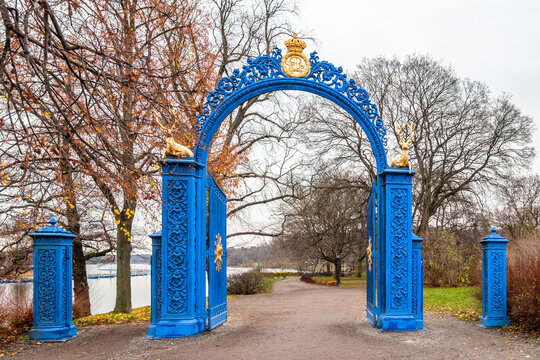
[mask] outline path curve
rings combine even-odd
[[[289,359],[523,359],[540,359],[540,351],[534,340],[502,336],[498,330],[484,329],[467,322],[429,312],[425,314],[426,330],[415,332],[381,332],[370,326],[365,317],[365,287],[329,287],[302,283],[298,277],[277,282],[271,294],[235,297],[229,301],[229,321],[213,331],[191,338],[160,340],[145,339],[148,324],[129,324],[80,328],[78,337],[63,344],[39,345],[25,345],[19,357],[26,359]]]

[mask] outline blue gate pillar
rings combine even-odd
[[[161,286],[162,288],[161,279],[161,258],[162,254],[161,249],[162,239],[161,230],[157,232],[149,235],[152,241],[151,271],[151,324],[148,330],[148,337],[155,337],[156,324],[158,323],[161,318]]]
[[[193,158],[176,159],[166,158],[162,168],[162,207],[161,278],[160,301],[156,300],[160,306],[160,314],[155,316],[156,323],[149,328],[149,336],[158,338],[192,336],[205,330],[206,319],[204,315],[206,308],[206,304],[202,304],[201,293],[205,292],[204,274],[205,268],[202,246],[206,245],[204,241],[196,241],[198,230],[196,224],[196,219],[200,221],[200,210],[196,205],[196,198],[201,198],[201,175],[204,169],[195,162]],[[158,292],[160,283],[156,283]]]
[[[509,325],[509,320],[507,316],[507,294],[506,271],[506,247],[508,240],[496,233],[496,228],[493,226],[491,234],[483,238],[481,242],[482,246],[483,311],[482,317],[480,319],[480,325],[487,328]]]
[[[423,266],[422,249],[421,247],[423,239],[412,233],[412,306],[415,318],[416,318],[416,325],[417,329],[423,329]]]
[[[73,324],[72,317],[72,254],[73,240],[76,236],[56,225],[57,221],[52,217],[47,227],[29,234],[33,239],[33,326],[29,333],[29,340],[36,341],[64,341],[76,336],[76,328]]]
[[[379,214],[380,220],[378,224],[380,237],[381,250],[381,282],[380,286],[381,298],[380,316],[378,320],[378,328],[382,330],[417,330],[417,322],[413,305],[413,295],[412,282],[413,278],[412,235],[412,175],[407,168],[387,168],[380,174],[381,182],[381,201]]]

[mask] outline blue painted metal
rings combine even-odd
[[[151,324],[148,330],[148,337],[152,338],[156,337],[156,324],[161,320],[161,299],[162,279],[161,275],[162,267],[162,232],[161,230],[148,236],[152,239],[151,273]]]
[[[381,293],[380,289],[378,289],[379,281],[379,272],[380,268],[379,259],[379,252],[380,248],[378,239],[377,222],[377,211],[378,197],[377,192],[378,188],[375,180],[367,203],[367,247],[371,246],[371,267],[368,261],[366,261],[367,295],[367,305],[366,310],[368,319],[373,326],[376,326],[380,311],[379,305],[380,301],[379,297]]]
[[[77,236],[57,226],[57,221],[52,217],[47,227],[29,234],[33,239],[33,284],[34,288],[33,295],[33,326],[29,333],[29,340],[36,341],[64,341],[76,336],[76,328],[73,324],[72,317],[72,255],[73,239]]]
[[[496,228],[493,226],[491,234],[483,238],[481,242],[482,246],[482,262],[483,296],[483,313],[480,319],[480,326],[488,328],[505,326],[509,325],[509,320],[507,316],[507,289],[506,266],[506,249],[508,240],[496,233]]]
[[[380,308],[381,314],[378,320],[377,327],[382,330],[417,330],[417,323],[412,305],[413,298],[412,289],[412,176],[406,168],[386,168],[380,176],[381,196],[380,216],[378,224],[381,238],[381,301]]]
[[[156,322],[149,331],[149,336],[158,338],[171,337],[193,336],[205,330],[206,319],[204,310],[200,311],[201,307],[205,307],[205,299],[201,299],[200,292],[204,293],[204,254],[201,250],[200,241],[196,241],[197,236],[196,221],[196,197],[201,171],[200,166],[191,158],[183,159],[165,159],[162,170],[162,236],[161,259],[161,279],[160,314],[155,316]],[[203,276],[202,281],[198,275],[202,272]]]
[[[249,99],[264,93],[281,90],[299,90],[319,95],[332,101],[348,112],[364,130],[371,144],[377,164],[377,181],[374,187],[375,201],[371,203],[370,219],[376,218],[369,231],[374,234],[375,260],[370,289],[371,304],[368,315],[380,330],[415,330],[422,326],[421,303],[413,308],[413,301],[418,289],[413,292],[413,277],[417,279],[413,269],[412,232],[412,176],[406,169],[388,168],[385,149],[387,141],[386,130],[376,107],[370,100],[367,92],[348,79],[341,69],[325,61],[320,61],[315,52],[310,57],[311,71],[305,78],[292,78],[283,73],[280,62],[282,58],[280,49],[274,49],[271,55],[265,55],[249,60],[242,70],[235,70],[231,76],[220,79],[216,90],[209,95],[201,113],[197,118],[198,139],[194,150],[195,156],[189,159],[167,159],[163,167],[163,222],[161,266],[161,310],[151,331],[153,337],[169,337],[190,336],[204,331],[204,324],[208,316],[210,329],[222,320],[214,317],[213,310],[218,303],[211,303],[208,313],[206,307],[206,275],[207,235],[212,239],[213,233],[207,234],[206,222],[207,212],[207,156],[215,133],[226,117],[237,107]],[[225,212],[217,222],[225,228]],[[226,301],[215,300],[226,305]]]
[[[411,284],[412,288],[412,307],[416,321],[416,325],[417,329],[423,329],[423,266],[422,249],[421,247],[423,239],[412,233],[412,280]]]
[[[388,166],[384,147],[387,143],[386,132],[383,122],[379,115],[376,105],[372,103],[366,90],[357,86],[352,79],[348,79],[341,67],[337,67],[326,61],[320,61],[316,53],[312,53],[310,58],[311,68],[310,72],[305,78],[292,78],[283,73],[281,66],[281,49],[275,48],[270,55],[264,55],[254,59],[248,59],[248,64],[244,66],[242,70],[235,70],[231,76],[220,79],[216,90],[209,94],[200,114],[197,118],[197,128],[200,132],[195,149],[195,159],[201,164],[206,164],[208,154],[214,135],[225,118],[237,107],[249,99],[264,93],[282,90],[297,90],[304,91],[319,95],[332,101],[348,112],[359,124],[366,134],[373,149],[379,173]]]
[[[209,241],[208,246],[208,283],[209,287],[208,298],[208,329],[210,330],[227,321],[227,259],[226,232],[227,200],[226,195],[216,182],[210,173],[208,184],[208,237]],[[216,262],[216,240],[220,242],[223,248],[222,262],[218,268]]]

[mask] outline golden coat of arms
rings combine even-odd
[[[215,247],[215,251],[214,253],[216,257],[214,263],[215,261],[216,267],[216,271],[221,271],[222,260],[223,252],[222,240],[220,234],[216,235]]]
[[[366,249],[367,256],[367,260],[369,271],[373,270],[372,269],[372,240],[370,236],[368,240],[368,245]]]
[[[306,43],[298,38],[296,32],[291,39],[285,41],[285,45],[286,45],[288,49],[288,53],[283,57],[281,61],[281,65],[283,72],[287,75],[291,77],[305,77],[310,71],[311,66],[309,61],[307,57],[302,53],[303,49],[306,47]]]

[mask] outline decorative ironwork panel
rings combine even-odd
[[[376,325],[379,312],[378,303],[375,297],[381,291],[377,291],[376,287],[381,284],[377,280],[378,276],[377,271],[377,265],[378,255],[380,250],[378,244],[378,234],[376,230],[377,226],[376,214],[377,200],[377,186],[374,181],[367,204],[367,222],[366,226],[367,232],[366,265],[367,291],[367,317],[372,325]]]
[[[187,311],[188,268],[187,263],[188,240],[187,199],[187,187],[188,185],[186,180],[175,180],[169,179],[166,185],[168,189],[168,197],[167,222],[168,226],[167,261],[168,276],[167,287],[167,313],[183,313]]]
[[[162,262],[161,260],[162,256],[162,252],[161,247],[156,250],[156,267],[155,265],[156,273],[156,299],[155,304],[156,308],[155,311],[157,316],[156,319],[158,320],[161,316],[161,307],[162,299],[161,301],[162,293],[162,281],[161,270]]]
[[[506,290],[506,284],[503,283],[503,276],[502,271],[505,270],[503,259],[503,253],[499,251],[494,251],[489,254],[490,258],[490,266],[491,274],[489,275],[490,279],[490,293],[491,293],[489,306],[491,312],[506,312],[503,296],[503,294]]]
[[[227,200],[225,194],[215,181],[210,173],[208,184],[208,235],[209,239],[208,250],[208,283],[209,287],[208,296],[208,329],[213,329],[227,320],[227,280],[226,260],[227,256],[226,235],[226,222]]]
[[[68,324],[68,315],[71,314],[71,300],[72,302],[71,295],[71,286],[68,289],[68,284],[71,285],[71,280],[72,277],[70,273],[70,268],[69,264],[71,263],[71,258],[68,253],[68,249],[64,246],[62,249],[62,254],[63,262],[62,260],[63,269],[63,273],[62,288],[63,318],[64,323]]]
[[[399,188],[390,188],[390,211],[391,225],[390,232],[390,257],[391,277],[390,282],[391,288],[390,309],[407,311],[408,293],[408,246],[407,242],[409,226],[408,225],[408,216],[409,198],[407,189]]]
[[[38,267],[39,271],[38,276],[38,293],[39,297],[38,310],[38,321],[41,323],[46,322],[50,322],[52,323],[56,321],[57,299],[56,292],[57,280],[56,275],[57,271],[56,264],[56,249],[38,249]]]
[[[418,255],[415,250],[414,252],[413,250],[412,257],[412,275],[411,273],[412,281],[411,285],[412,295],[412,306],[413,310],[416,310],[418,305],[417,293],[418,289],[418,264],[419,262]]]

